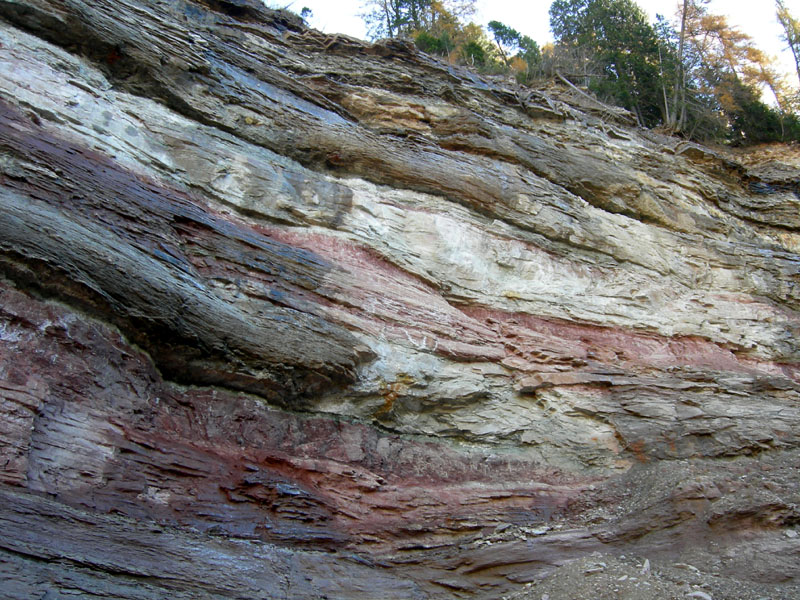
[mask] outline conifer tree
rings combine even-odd
[[[658,124],[663,119],[663,104],[659,71],[659,47],[655,31],[647,21],[645,13],[631,0],[555,0],[550,7],[550,24],[557,44],[563,47],[583,50],[582,56],[591,56],[599,71],[598,75],[591,78],[589,87],[603,98],[613,101],[635,113],[640,123],[650,126]]]

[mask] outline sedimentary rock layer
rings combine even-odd
[[[799,153],[789,146],[742,153],[711,149],[638,129],[625,117],[554,86],[526,91],[437,61],[394,39],[374,44],[308,30],[295,18],[248,1],[0,0],[0,522],[0,570],[13,598],[72,593],[122,598],[188,597],[496,598],[591,552],[641,553],[655,562],[690,558],[703,570],[766,586],[773,598],[796,596],[800,545],[797,537],[800,397]]]

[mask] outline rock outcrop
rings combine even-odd
[[[499,598],[593,553],[647,557],[654,570],[678,563],[740,587],[703,591],[715,597],[797,598],[800,589],[800,242],[800,151],[790,147],[734,154],[639,130],[623,115],[564,88],[524,91],[441,63],[396,40],[370,43],[306,29],[294,16],[265,9],[255,0],[0,0],[0,580],[5,598]]]

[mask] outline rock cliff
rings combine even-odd
[[[679,598],[798,598],[800,582],[800,154],[796,148],[766,148],[744,154],[712,149],[636,128],[626,116],[564,87],[523,90],[439,62],[398,41],[370,43],[309,30],[288,13],[269,11],[254,0],[0,0],[0,584],[8,598],[464,598],[537,597],[529,586],[596,553],[610,557],[586,577],[625,557],[648,558],[640,573],[680,567],[697,579],[672,577]]]

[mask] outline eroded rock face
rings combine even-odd
[[[688,559],[698,568],[781,599],[798,595],[800,363],[799,153],[787,147],[734,156],[634,128],[624,114],[610,113],[556,88],[524,92],[436,62],[400,42],[367,43],[308,30],[290,16],[247,1],[2,0],[0,4],[0,501],[0,572],[9,597],[25,598],[74,593],[120,598],[279,597],[379,598],[500,597],[594,552],[648,556],[655,566]]]

